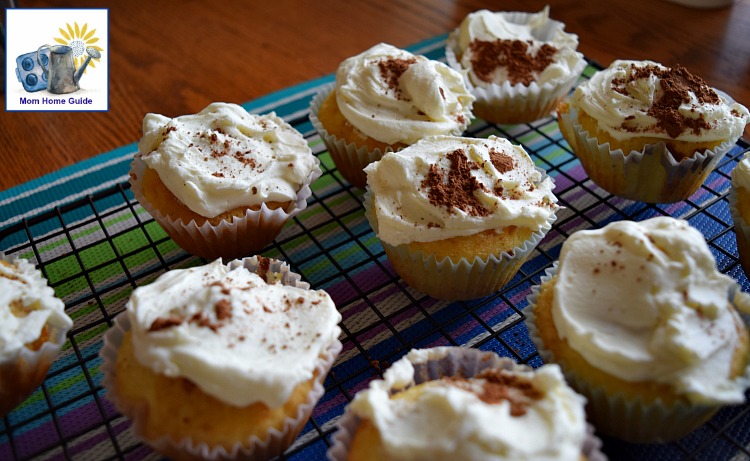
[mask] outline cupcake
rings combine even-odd
[[[450,34],[446,44],[446,57],[449,64],[466,75],[471,93],[476,97],[473,110],[476,116],[492,123],[527,123],[551,115],[559,101],[564,98],[576,82],[586,65],[583,55],[576,51],[578,44],[578,35],[564,32],[565,24],[549,18],[549,6],[538,13],[476,11],[466,16],[457,29]]]
[[[735,231],[738,254],[740,263],[746,274],[750,274],[750,153],[746,153],[733,170],[731,174],[731,187],[729,191],[729,203]]]
[[[304,426],[314,406],[324,391],[322,382],[341,348],[338,323],[341,317],[327,293],[313,290],[282,262],[253,256],[224,265],[218,260],[203,266],[168,271],[151,284],[135,288],[122,314],[105,336],[102,351],[104,382],[108,397],[122,413],[131,419],[135,433],[162,455],[180,459],[228,459],[265,460],[281,454],[293,441]]]
[[[557,265],[542,278],[541,285],[530,295],[527,319],[530,335],[544,361],[559,364],[571,386],[587,398],[589,419],[598,431],[631,442],[665,442],[683,437],[703,424],[723,406],[745,403],[745,391],[750,384],[750,341],[746,322],[750,309],[750,296],[741,292],[734,280],[716,270],[714,259],[701,233],[682,220],[666,217],[659,217],[640,222],[618,221],[596,230],[577,231],[564,242]]]
[[[741,135],[750,118],[747,108],[733,101],[726,95],[710,87],[701,79],[680,66],[670,68],[654,62],[618,60],[578,86],[570,98],[559,105],[557,110],[561,131],[592,181],[610,193],[630,199],[651,203],[668,203],[686,199],[696,191],[719,161]]]
[[[389,151],[397,151],[427,136],[440,135],[460,135],[470,123],[473,97],[469,93],[460,74],[442,63],[381,43],[341,63],[337,70],[335,84],[318,94],[311,102],[310,119],[327,147],[332,158],[344,178],[357,187],[365,188],[366,180],[363,168]]]
[[[176,243],[191,254],[209,259],[221,258],[230,259],[252,255],[271,243],[288,220],[307,206],[307,198],[311,195],[310,184],[321,174],[319,163],[301,134],[273,113],[266,115],[252,115],[236,104],[212,103],[197,114],[171,118],[150,113],[143,120],[143,136],[138,145],[138,151],[131,166],[130,183],[135,197]]]
[[[449,300],[463,300],[487,296],[502,288],[515,274],[551,226],[558,208],[551,178],[535,167],[532,160],[522,147],[514,145],[505,139],[493,136],[486,139],[445,136],[424,139],[398,152],[391,152],[366,168],[368,186],[364,199],[367,219],[381,242],[393,268],[407,284],[435,298]]]
[[[56,297],[53,289],[49,287],[41,272],[25,259],[9,257],[0,251],[0,419],[6,415],[25,400],[41,385],[48,371],[66,340],[66,335],[74,323],[64,311],[64,303]]]
[[[439,347],[411,351],[386,371],[382,380],[371,381],[367,389],[357,393],[340,420],[328,456],[331,461],[373,460],[408,461],[434,461],[462,459],[467,461],[504,460],[606,460],[599,448],[601,444],[587,425],[584,408],[585,400],[567,385],[557,365],[546,365],[536,370],[491,352],[455,347]]]

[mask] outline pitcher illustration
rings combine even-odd
[[[47,89],[50,93],[57,94],[65,94],[74,92],[80,89],[78,83],[84,71],[91,59],[99,59],[101,55],[98,50],[90,47],[86,48],[87,58],[76,71],[74,61],[73,50],[70,46],[62,45],[42,45],[37,51],[37,62],[42,67],[44,74],[47,78]],[[46,48],[49,49],[49,68],[41,58],[41,51]]]

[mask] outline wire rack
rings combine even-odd
[[[450,344],[489,350],[535,367],[542,364],[523,323],[527,294],[558,255],[562,241],[575,230],[598,227],[620,219],[641,220],[661,214],[684,218],[704,233],[721,271],[731,275],[747,291],[749,283],[737,260],[735,239],[727,201],[729,174],[749,144],[741,140],[690,200],[671,205],[650,205],[611,196],[589,180],[560,134],[555,120],[550,118],[526,125],[497,126],[477,121],[468,129],[468,136],[485,137],[495,133],[523,146],[556,182],[556,193],[563,207],[554,226],[513,280],[502,290],[489,297],[465,302],[442,302],[409,288],[394,272],[364,216],[361,191],[350,186],[341,177],[308,120],[306,110],[286,120],[303,133],[321,161],[324,174],[315,184],[307,209],[286,226],[275,242],[260,253],[285,260],[315,288],[328,290],[342,314],[342,352],[325,383],[326,391],[304,430],[282,460],[323,460],[336,421],[353,395],[410,349]],[[101,385],[99,350],[101,339],[135,287],[150,282],[167,270],[192,266],[208,262],[188,255],[173,243],[133,197],[126,182],[0,229],[0,250],[31,259],[40,267],[75,322],[62,352],[42,385],[23,405],[0,421],[0,460],[55,459],[160,459],[131,432],[129,421],[111,406]],[[750,460],[750,405],[727,407],[703,427],[676,443],[636,446],[604,437],[604,448],[611,460]],[[590,64],[583,77],[590,76],[597,68]]]

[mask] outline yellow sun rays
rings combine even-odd
[[[81,28],[77,22],[74,22],[72,27],[70,23],[66,23],[67,30],[63,28],[58,28],[62,38],[56,36],[53,40],[63,45],[70,46],[73,50],[75,67],[78,68],[83,62],[87,56],[85,49],[90,47],[95,49],[101,53],[104,49],[94,44],[101,40],[94,36],[96,29],[88,30],[88,24],[85,22]],[[95,62],[99,59],[92,59],[89,63],[89,67],[95,68]]]

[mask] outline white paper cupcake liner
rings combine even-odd
[[[235,217],[230,221],[222,221],[217,225],[213,225],[207,221],[200,226],[193,220],[186,224],[180,219],[171,218],[157,209],[145,198],[142,187],[142,179],[147,165],[137,154],[131,164],[130,179],[131,191],[141,205],[179,246],[191,254],[210,260],[222,257],[225,261],[252,255],[271,243],[290,219],[307,207],[307,199],[313,194],[310,186],[322,173],[319,164],[319,159],[315,156],[315,166],[307,181],[299,190],[293,208],[288,211],[280,208],[270,210],[264,203],[257,212],[248,208],[244,217]]]
[[[6,415],[29,397],[43,382],[52,364],[56,359],[60,350],[66,341],[69,328],[63,328],[48,324],[48,340],[36,351],[23,347],[13,356],[8,357],[0,361],[0,418]],[[0,260],[16,265],[18,258],[0,252]],[[41,272],[37,272],[38,278],[42,278]]]
[[[735,178],[735,174],[733,169],[731,185],[728,195],[728,199],[730,211],[733,221],[733,226],[735,230],[736,241],[739,260],[743,269],[746,274],[750,274],[750,225],[742,216],[738,208],[737,197],[737,190],[739,186]]]
[[[677,161],[663,142],[647,145],[640,152],[632,151],[626,155],[621,149],[611,150],[609,143],[600,144],[597,138],[593,138],[578,122],[576,110],[571,107],[570,112],[559,114],[560,129],[571,146],[591,180],[604,190],[615,195],[629,199],[649,203],[672,203],[687,199],[702,185],[708,175],[730,149],[734,146],[736,139],[726,141],[714,149],[696,153],[691,157]]]
[[[505,124],[528,123],[551,115],[560,101],[565,97],[575,84],[586,66],[586,61],[581,53],[577,53],[579,58],[569,77],[557,79],[540,85],[536,82],[526,85],[520,83],[513,85],[509,82],[484,86],[474,85],[468,75],[468,70],[464,69],[456,57],[457,42],[456,31],[450,34],[446,43],[445,52],[446,60],[449,66],[463,74],[467,85],[471,93],[476,99],[473,106],[474,115],[490,123]],[[550,20],[545,29],[540,35],[541,40],[548,36],[555,30],[561,30],[565,27],[558,21]],[[531,15],[527,13],[512,12],[505,15],[515,23],[526,23]]]
[[[520,246],[516,247],[511,251],[489,256],[483,259],[478,256],[471,261],[465,258],[455,262],[448,257],[438,260],[434,254],[426,254],[419,250],[411,250],[408,245],[393,246],[381,240],[382,245],[391,264],[402,279],[410,286],[436,299],[445,300],[468,300],[487,296],[498,291],[512,279],[550,229],[557,218],[553,213],[544,225],[538,230],[532,233],[531,237]],[[372,193],[368,187],[364,197],[365,215],[377,236],[378,224],[372,208]]]
[[[414,364],[414,384],[418,385],[425,382],[446,377],[458,376],[469,379],[487,369],[500,369],[512,371],[524,371],[531,370],[530,366],[518,364],[508,357],[501,357],[495,353],[460,347],[445,347],[443,357],[422,363]],[[333,461],[347,461],[352,439],[361,420],[358,416],[351,412],[347,406],[344,413],[336,423],[336,431],[332,437],[332,445],[327,452],[328,460]],[[592,427],[587,424],[587,435],[582,448],[582,453],[587,461],[606,461],[607,457],[601,452],[602,443],[595,435]]]
[[[103,374],[102,385],[107,391],[106,397],[117,409],[131,420],[134,433],[140,437],[157,452],[174,459],[264,461],[280,455],[292,444],[309,419],[313,409],[325,391],[323,384],[326,376],[342,349],[342,344],[338,339],[329,345],[315,367],[317,374],[315,382],[306,401],[298,406],[296,415],[285,419],[280,430],[272,428],[263,440],[255,436],[239,441],[228,450],[222,446],[213,446],[186,438],[175,440],[171,437],[165,436],[152,440],[146,439],[142,434],[140,418],[148,416],[136,411],[130,411],[118,398],[115,387],[116,357],[125,333],[132,328],[128,315],[124,312],[117,316],[112,327],[104,335],[100,356],[102,360],[101,369]],[[282,261],[270,259],[270,270],[279,283],[309,290],[309,284],[301,280],[301,276],[290,271],[288,265]],[[254,273],[261,261],[269,259],[255,256],[229,262],[227,267],[245,266]]]
[[[634,397],[629,398],[621,394],[611,394],[608,390],[592,384],[565,364],[558,362],[552,351],[545,347],[536,324],[535,310],[538,295],[542,285],[550,281],[556,275],[558,262],[555,262],[540,279],[539,285],[534,286],[528,298],[528,306],[524,309],[525,321],[530,337],[544,363],[558,363],[571,387],[587,398],[587,410],[588,418],[599,432],[633,443],[651,443],[672,441],[685,436],[708,421],[723,406],[716,404],[690,404],[679,402],[669,405],[659,398],[650,402]],[[750,364],[741,379],[745,384],[750,383]],[[747,315],[743,315],[743,320],[748,323]]]
[[[377,161],[387,152],[392,151],[389,147],[385,152],[379,149],[370,150],[364,146],[358,146],[354,143],[346,141],[328,132],[318,118],[318,114],[322,103],[335,87],[335,82],[325,87],[311,99],[309,118],[328,150],[331,157],[342,176],[353,185],[364,190],[367,180],[364,168],[371,163]]]

